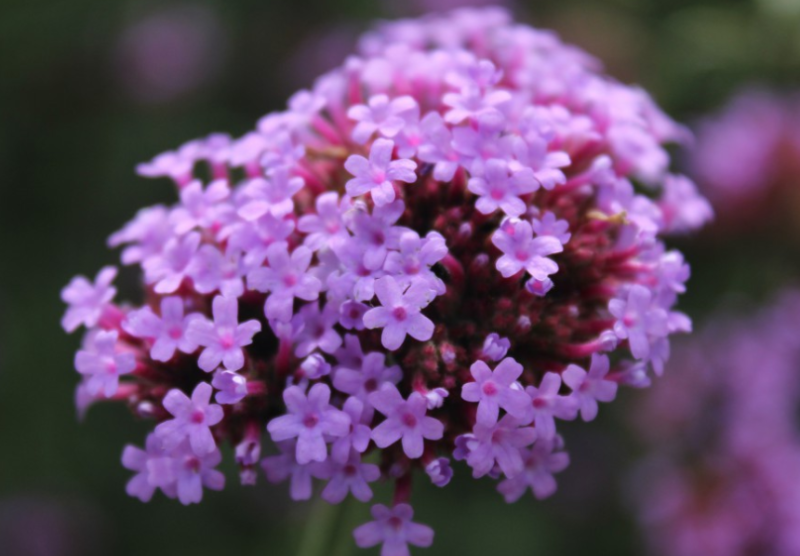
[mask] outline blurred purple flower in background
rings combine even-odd
[[[651,554],[658,556],[794,556],[800,553],[800,481],[796,478],[800,464],[800,432],[796,420],[800,390],[800,292],[787,290],[769,306],[748,317],[719,314],[695,337],[679,346],[661,383],[640,401],[633,424],[652,454],[638,470],[633,497]]]
[[[741,225],[743,221],[765,220],[764,215],[770,213],[773,220],[775,211],[785,210],[780,203],[790,200],[790,210],[796,211],[800,178],[800,97],[788,95],[762,88],[748,88],[736,93],[720,111],[701,120],[697,126],[697,142],[689,154],[689,166],[702,191],[714,205],[720,217],[730,226]]]
[[[210,83],[219,73],[225,58],[227,38],[218,14],[208,7],[200,4],[177,4],[172,6],[156,9],[137,18],[124,30],[119,40],[115,54],[115,64],[119,82],[129,96],[142,103],[164,103],[179,99]]]

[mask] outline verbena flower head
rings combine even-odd
[[[664,248],[662,234],[702,224],[704,217],[685,218],[675,227],[662,208],[671,174],[664,143],[685,138],[685,131],[662,114],[647,94],[604,77],[596,61],[548,33],[512,23],[502,9],[461,10],[440,16],[383,25],[363,38],[359,54],[291,98],[287,110],[262,117],[255,130],[236,140],[220,134],[194,141],[139,168],[143,176],[171,178],[181,199],[175,206],[144,209],[109,242],[124,246],[122,262],[143,268],[144,307],[113,304],[112,270],[104,270],[94,285],[79,277],[65,291],[68,331],[83,323],[89,330],[78,360],[81,405],[107,398],[124,401],[156,425],[143,450],[126,448],[125,466],[136,472],[128,492],[146,501],[157,490],[184,503],[199,502],[203,488],[223,487],[214,470],[222,443],[234,445],[243,483],[252,484],[259,459],[269,481],[290,480],[293,499],[309,499],[315,479],[327,481],[321,497],[335,504],[350,495],[365,502],[374,497],[369,484],[380,477],[397,483],[392,507],[373,506],[374,521],[355,530],[359,546],[383,545],[383,554],[407,554],[407,545],[428,546],[433,531],[411,521],[411,478],[416,475],[444,487],[453,475],[451,460],[465,461],[474,477],[491,476],[508,502],[530,490],[539,499],[556,491],[554,475],[569,463],[557,426],[560,419],[594,419],[600,402],[612,402],[619,384],[643,385],[651,368],[660,373],[672,333],[689,331],[691,321],[673,308],[689,274],[681,254]],[[682,196],[672,196],[670,210],[682,210]]]

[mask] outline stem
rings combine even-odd
[[[308,518],[298,552],[296,556],[326,556],[330,554],[329,549],[332,538],[337,529],[335,525],[338,519],[340,505],[332,505],[326,502],[321,499],[317,499],[313,506]]]

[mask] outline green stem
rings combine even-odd
[[[300,544],[297,556],[326,556],[330,553],[329,546],[331,539],[339,513],[339,505],[332,505],[318,498],[312,508],[307,519],[307,523]]]

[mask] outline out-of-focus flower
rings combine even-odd
[[[652,554],[659,556],[743,556],[756,553],[780,556],[790,556],[800,552],[800,487],[795,476],[800,460],[800,433],[795,419],[800,393],[800,341],[795,333],[800,323],[800,293],[784,292],[775,303],[748,317],[722,314],[694,339],[681,345],[659,386],[641,400],[634,425],[651,451],[649,459],[642,463],[633,486],[635,505]]]
[[[702,224],[701,197],[666,185],[672,181],[665,144],[685,138],[685,130],[663,115],[647,94],[604,76],[593,59],[547,32],[512,24],[505,10],[489,8],[384,24],[362,37],[358,54],[291,97],[286,110],[263,117],[254,130],[235,140],[221,133],[190,142],[137,167],[141,176],[171,179],[180,194],[177,206],[143,210],[109,242],[125,246],[122,262],[144,269],[145,307],[113,305],[106,281],[80,283],[87,296],[69,296],[70,311],[87,309],[86,316],[64,320],[69,330],[82,323],[89,328],[78,367],[87,377],[76,395],[82,409],[102,393],[130,404],[157,425],[144,450],[127,447],[123,463],[134,472],[128,492],[146,501],[158,490],[186,504],[198,502],[206,489],[221,489],[225,480],[216,470],[224,441],[234,446],[243,484],[253,484],[265,428],[280,452],[260,462],[269,481],[289,480],[292,499],[309,499],[316,479],[328,481],[321,496],[334,504],[351,495],[362,502],[373,498],[370,483],[380,476],[395,483],[393,508],[375,505],[373,522],[355,530],[359,546],[383,545],[384,554],[406,555],[407,545],[429,546],[433,531],[411,521],[411,475],[422,469],[437,487],[451,480],[450,456],[471,466],[473,476],[497,478],[501,494],[511,502],[529,490],[540,499],[556,491],[554,475],[568,464],[557,420],[595,417],[598,402],[612,401],[618,384],[645,385],[651,371],[662,372],[671,334],[690,331],[690,319],[672,309],[690,274],[681,254],[664,248],[663,236]]]
[[[689,167],[703,193],[707,195],[727,228],[742,227],[742,223],[770,223],[788,206],[795,207],[797,183],[800,179],[800,101],[796,97],[784,95],[764,89],[751,88],[741,91],[732,98],[722,110],[701,120],[697,126],[697,142],[689,154]],[[684,192],[675,192],[685,196]]]
[[[156,10],[134,21],[124,30],[117,46],[114,60],[119,80],[126,94],[143,103],[161,103],[175,100],[193,92],[212,81],[218,75],[225,57],[227,38],[218,15],[208,7],[197,4],[184,4]]]

